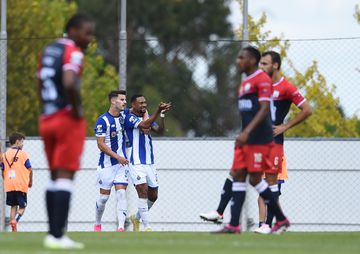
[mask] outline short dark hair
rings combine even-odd
[[[132,96],[130,101],[131,103],[135,102],[137,98],[141,97],[145,97],[141,94],[136,94]]]
[[[262,54],[262,57],[269,55],[271,57],[272,61],[272,63],[278,63],[278,70],[280,70],[281,64],[281,58],[280,54],[274,51],[267,51]]]
[[[86,14],[84,13],[76,13],[69,19],[65,27],[65,32],[68,33],[71,28],[78,28],[83,24],[81,23],[90,22],[90,23],[94,22],[92,18]]]
[[[260,61],[261,57],[260,51],[256,48],[252,46],[248,46],[242,49],[250,53],[252,56],[253,57],[256,59],[256,64],[258,65]]]
[[[10,145],[14,145],[15,144],[17,140],[21,140],[25,139],[25,135],[24,135],[21,133],[16,132],[12,133],[9,137],[9,139]]]
[[[121,94],[124,95],[126,95],[126,91],[124,90],[115,90],[111,91],[108,95],[108,98],[110,102],[112,98],[116,97]]]

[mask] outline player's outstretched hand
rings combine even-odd
[[[164,113],[170,110],[172,106],[171,102],[165,103],[166,102],[161,102],[159,105],[158,109],[160,113],[161,112]]]

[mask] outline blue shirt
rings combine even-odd
[[[117,117],[112,116],[109,112],[106,112],[97,119],[94,131],[96,137],[105,137],[105,143],[112,151],[116,153],[120,156],[126,158],[125,144],[124,121],[124,114],[122,113]],[[100,151],[98,166],[102,168],[110,167],[119,163],[116,159],[110,156],[105,154],[104,152]]]
[[[133,165],[137,165],[141,164],[148,165],[154,164],[154,157],[153,150],[152,139],[150,134],[144,134],[138,127],[143,118],[130,113],[125,116],[125,128],[130,144],[131,148],[130,153],[130,163]],[[156,125],[154,122],[152,126]]]

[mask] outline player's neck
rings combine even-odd
[[[118,117],[120,115],[120,111],[114,108],[110,107],[108,111],[109,114],[114,117]]]
[[[272,80],[273,84],[274,84],[279,82],[282,76],[280,72],[279,71],[275,71],[272,76]]]
[[[256,72],[258,69],[259,68],[255,67],[253,68],[252,68],[246,72],[245,71],[246,76],[249,76]]]
[[[135,115],[139,117],[143,117],[145,115],[141,113],[135,111],[131,108],[130,112]]]

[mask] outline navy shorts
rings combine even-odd
[[[6,192],[6,204],[10,206],[18,206],[21,208],[25,208],[27,205],[27,193],[26,193],[19,191],[12,191],[10,192]]]

